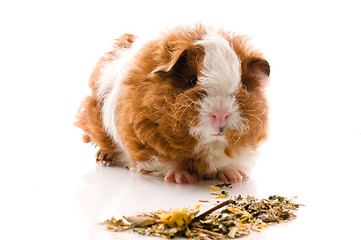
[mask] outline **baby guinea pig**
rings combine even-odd
[[[203,178],[218,178],[225,182],[238,182],[247,177],[245,167],[249,160],[244,153],[252,152],[267,137],[268,127],[268,107],[264,89],[268,82],[270,66],[261,53],[253,49],[247,41],[247,37],[199,25],[192,27],[179,27],[161,34],[158,38],[149,40],[130,34],[124,34],[117,39],[113,50],[105,54],[97,64],[88,82],[92,92],[83,102],[78,112],[76,125],[84,131],[83,141],[98,146],[97,161],[107,165],[119,165],[126,166],[139,172],[163,176],[166,182],[187,183],[194,183]]]

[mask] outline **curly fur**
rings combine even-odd
[[[125,164],[139,171],[165,176],[173,171],[186,171],[199,177],[213,177],[218,173],[238,166],[248,159],[240,159],[242,153],[254,149],[267,137],[268,127],[268,107],[263,88],[270,72],[269,65],[260,52],[253,49],[248,43],[246,37],[198,25],[194,27],[179,27],[164,33],[160,37],[153,40],[144,41],[130,34],[124,34],[117,40],[113,50],[100,59],[89,81],[93,94],[86,98],[79,109],[76,125],[84,131],[84,141],[92,143],[99,147],[98,159],[109,164]],[[219,136],[213,134],[208,114],[219,108],[228,110],[230,118],[223,133]],[[194,87],[189,82],[194,76],[198,76],[198,82]]]

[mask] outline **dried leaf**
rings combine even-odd
[[[127,216],[129,217],[124,217],[127,221],[135,225],[136,226],[145,227],[154,224],[156,221],[156,219],[151,217],[143,216]]]

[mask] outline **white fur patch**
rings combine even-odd
[[[214,110],[221,109],[229,113],[229,119],[227,123],[227,128],[235,129],[246,132],[249,126],[241,116],[241,110],[235,96],[240,86],[241,76],[241,63],[229,42],[224,37],[213,31],[211,31],[205,35],[203,39],[195,43],[202,46],[205,50],[204,65],[198,80],[200,85],[207,93],[205,97],[199,102],[199,120],[196,126],[191,127],[190,134],[199,140],[194,152],[206,151],[205,157],[210,166],[210,175],[215,174],[216,172],[234,168],[241,169],[241,163],[238,158],[234,159],[227,156],[224,151],[228,143],[224,136],[215,136],[216,132],[212,127],[210,115]]]
[[[199,147],[200,147],[213,141],[225,141],[224,137],[214,136],[212,134],[217,134],[211,126],[211,120],[209,116],[212,112],[218,109],[222,109],[230,114],[227,127],[233,129],[242,129],[247,127],[247,126],[240,114],[239,106],[236,100],[235,95],[240,85],[241,74],[240,71],[240,61],[229,43],[224,37],[213,31],[209,31],[204,37],[203,40],[197,41],[195,44],[201,45],[205,51],[204,65],[199,78],[199,84],[208,94],[199,103],[199,120],[198,124],[190,129],[190,134],[200,140]]]
[[[133,170],[137,172],[147,171],[148,172],[152,175],[155,176],[166,176],[168,172],[174,169],[174,167],[172,163],[165,163],[160,162],[157,156],[152,156],[149,160],[145,161],[137,162],[135,166],[130,169]]]
[[[103,100],[102,116],[103,122],[104,127],[106,131],[114,140],[118,145],[124,149],[117,131],[116,126],[114,113],[117,106],[117,100],[121,97],[122,93],[123,86],[123,82],[127,77],[129,70],[132,66],[135,56],[144,45],[146,41],[138,40],[138,39],[132,44],[131,48],[119,49],[115,56],[114,60],[106,64],[101,71],[101,75],[99,80],[98,93],[98,98]]]
[[[205,51],[204,63],[204,67],[201,72],[201,76],[198,77],[199,83],[209,96],[224,95],[229,95],[235,92],[239,87],[241,78],[240,67],[240,61],[237,56],[235,52],[232,48],[229,42],[223,37],[212,31],[207,33],[202,40],[196,42],[195,44],[203,47]]]
[[[214,141],[207,144],[203,145],[203,149],[207,152],[206,156],[206,160],[210,167],[210,171],[205,175],[209,177],[214,177],[216,173],[233,169],[234,170],[241,170],[249,174],[254,166],[255,158],[257,152],[247,148],[243,149],[240,153],[240,155],[233,158],[228,157],[224,152],[226,146],[226,142]]]
[[[207,154],[206,159],[210,166],[210,173],[215,173],[221,169],[233,164],[236,160],[232,159],[225,155],[224,150],[227,144],[226,142],[216,141],[214,141],[203,145],[203,150],[206,150]]]

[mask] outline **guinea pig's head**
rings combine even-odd
[[[168,140],[173,141],[175,145],[192,145],[194,151],[199,152],[210,143],[217,141],[225,143],[227,155],[231,156],[242,147],[255,147],[267,136],[267,116],[268,110],[267,103],[264,93],[264,88],[267,84],[270,72],[270,68],[268,63],[259,52],[255,51],[247,42],[246,37],[200,28],[195,31],[177,31],[169,35],[161,43],[161,48],[157,56],[157,64],[152,73],[156,76],[158,97],[163,101],[157,105],[159,117],[164,119],[161,125],[167,126],[163,133],[169,135]]]

